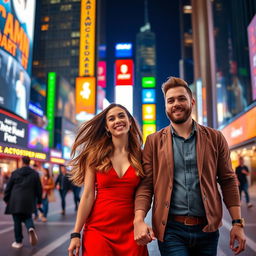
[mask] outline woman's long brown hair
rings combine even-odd
[[[114,152],[114,147],[111,136],[107,136],[106,125],[106,116],[109,110],[115,107],[121,107],[126,113],[131,122],[131,125],[128,136],[128,157],[131,164],[140,176],[143,176],[143,171],[141,163],[141,159],[142,137],[141,132],[134,118],[125,107],[119,104],[112,103],[104,110],[89,121],[83,124],[80,128],[72,148],[70,166],[72,166],[70,177],[73,183],[80,186],[84,183],[85,173],[88,167],[98,171],[107,172],[112,166],[110,158]]]

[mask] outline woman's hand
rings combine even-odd
[[[79,256],[80,246],[81,248],[81,242],[79,238],[75,237],[76,238],[72,238],[70,242],[70,244],[68,250],[68,256]]]

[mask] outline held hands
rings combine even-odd
[[[245,250],[246,242],[245,236],[243,228],[237,225],[234,225],[231,230],[230,233],[230,247],[235,254],[236,255]],[[237,246],[234,245],[237,244]]]
[[[72,238],[70,242],[70,244],[68,250],[68,256],[79,256],[79,251],[81,246],[81,242],[79,238],[75,237],[77,238]]]
[[[155,236],[153,231],[151,227],[150,227],[143,221],[136,221],[138,222],[134,222],[134,239],[137,243],[139,245],[146,245],[153,240],[155,240]]]

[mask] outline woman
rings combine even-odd
[[[124,106],[117,104],[111,104],[110,106],[82,126],[73,145],[72,154],[74,158],[71,162],[73,168],[71,172],[71,178],[76,185],[80,185],[84,184],[84,191],[81,198],[78,210],[76,222],[68,250],[69,256],[78,255],[81,244],[80,239],[80,232],[84,226],[82,246],[82,256],[106,255],[111,256],[117,255],[128,256],[148,256],[147,247],[135,244],[133,232],[134,204],[134,196],[135,190],[138,185],[143,174],[141,163],[140,164],[142,139],[140,131],[134,119]]]
[[[43,170],[43,174],[41,180],[43,192],[42,193],[42,203],[43,207],[42,208],[43,212],[41,218],[42,221],[45,222],[47,221],[48,208],[49,202],[49,197],[51,193],[53,193],[54,186],[54,182],[52,176],[51,178],[49,170],[48,168],[44,168]]]

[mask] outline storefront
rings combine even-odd
[[[250,184],[256,184],[256,106],[252,108],[222,129],[221,130],[227,141],[231,150],[231,158],[233,170],[238,164],[238,160],[239,156],[244,156],[245,165],[247,165],[251,173],[249,179]]]
[[[29,156],[32,160],[32,164],[38,162],[44,162],[48,161],[48,153],[49,149],[48,147],[49,139],[48,132],[43,129],[28,123],[27,121],[15,115],[4,110],[0,109],[0,165],[1,175],[9,175],[12,171],[21,166],[21,160],[22,156]]]

